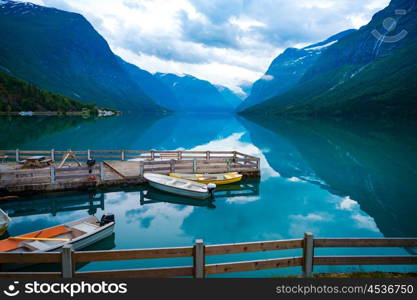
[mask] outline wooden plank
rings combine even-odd
[[[185,257],[189,257],[193,256],[193,247],[177,247],[173,248],[161,248],[153,249],[155,248],[147,249],[120,250],[98,251],[87,251],[75,252],[73,257],[75,262],[105,261],[126,260],[144,259]]]
[[[107,162],[103,161],[105,162],[103,162],[105,166],[107,166],[110,170],[118,175],[124,179],[128,178],[127,177],[112,166]]]
[[[61,273],[59,272],[0,272],[0,278],[15,278],[13,279],[22,278],[61,278]]]
[[[120,157],[120,155],[122,151],[123,150],[90,150],[90,153],[115,153],[119,154],[118,157]]]
[[[292,240],[266,241],[262,242],[240,243],[231,244],[215,245],[206,245],[205,250],[205,255],[219,255],[241,253],[255,252],[268,251],[281,250],[303,248],[303,239],[294,239]]]
[[[207,275],[212,274],[219,274],[237,272],[254,271],[259,270],[280,268],[293,267],[297,266],[301,266],[302,261],[302,257],[290,257],[292,258],[287,258],[271,259],[251,261],[230,263],[214,264],[206,265],[205,272]]]
[[[3,253],[0,252],[0,263],[56,263],[61,262],[61,254],[57,252],[39,253]]]
[[[361,238],[357,239],[353,238],[320,238],[318,239],[314,239],[314,247],[417,247],[417,239],[409,238]]]
[[[28,177],[11,180],[7,180],[5,179],[0,180],[0,185],[8,185],[6,186],[13,185],[26,184],[45,183],[49,183],[50,181],[50,177],[48,176],[44,176],[40,177]]]
[[[102,271],[75,272],[74,278],[153,278],[172,277],[176,277],[193,276],[193,267],[170,267],[168,268],[160,268],[140,269],[124,270]]]
[[[85,173],[87,174],[80,174],[64,175],[60,175],[55,177],[56,180],[66,180],[75,179],[86,178],[92,176],[98,176],[101,174],[97,173],[93,173],[91,174]]]
[[[35,174],[49,174],[49,168],[44,168],[40,169],[25,169],[1,171],[0,174],[3,176],[12,175],[16,175]]]
[[[417,264],[417,255],[412,256],[316,256],[313,260],[315,265],[412,265]]]
[[[19,150],[20,154],[49,154],[50,152],[50,150]]]
[[[56,169],[56,172],[59,173],[75,172],[80,171],[87,171],[90,169],[87,167],[73,167],[69,168],[66,168]],[[91,169],[95,170],[99,170],[99,166],[95,166]]]

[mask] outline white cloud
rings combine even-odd
[[[237,0],[233,1],[213,0],[128,0],[121,1],[106,0],[33,0],[34,3],[82,13],[106,39],[114,51],[127,60],[151,72],[161,72],[186,73],[230,88],[235,91],[242,92],[238,86],[241,82],[254,81],[262,76],[272,60],[287,47],[305,45],[323,40],[333,34],[353,27],[357,28],[366,24],[374,13],[388,4],[389,0],[302,0],[298,1],[284,0]]]
[[[261,78],[261,80],[270,81],[274,79],[275,78],[271,75],[263,75]]]

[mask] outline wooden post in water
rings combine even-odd
[[[144,162],[140,162],[139,171],[139,175],[142,177],[144,174]]]
[[[55,179],[56,175],[55,177],[56,173],[55,166],[56,165],[52,164],[50,166],[50,183],[53,184],[56,182],[56,177]]]
[[[102,162],[100,162],[100,180],[103,181],[105,180],[105,176],[104,163]]]
[[[303,254],[303,276],[307,278],[312,277],[313,267],[314,247],[314,237],[312,233],[305,233],[304,237]]]
[[[170,173],[174,173],[175,171],[175,161],[176,160],[172,159],[170,161]]]
[[[67,244],[62,247],[62,277],[65,278],[72,278],[74,273],[74,266],[72,257],[73,253],[72,246]]]
[[[205,276],[205,247],[204,242],[202,239],[198,239],[195,241],[194,250],[194,257],[193,255],[194,261],[193,260],[194,269],[194,278],[204,278]]]
[[[16,149],[15,158],[16,158],[16,162],[19,162],[20,160],[19,153],[19,149]]]

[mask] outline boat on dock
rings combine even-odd
[[[115,223],[113,214],[104,214],[100,222],[94,215],[60,225],[9,238],[0,241],[0,252],[21,253],[27,253],[52,252],[59,251],[65,245],[70,244],[74,250],[79,250],[95,243],[109,236],[113,233]]]
[[[194,181],[199,183],[208,184],[210,183],[218,185],[222,185],[234,183],[241,181],[242,177],[242,175],[237,172],[228,172],[230,173],[212,174],[191,174],[175,173],[171,173],[168,175],[175,178],[179,178]]]
[[[1,209],[0,210],[0,236],[4,234],[7,230],[11,222],[11,218]]]
[[[159,190],[170,193],[178,195],[183,196],[200,199],[205,199],[213,196],[214,191],[217,185],[213,184],[204,184],[185,179],[177,178],[172,177],[164,175],[152,173],[145,173],[144,177],[149,183],[153,187]]]

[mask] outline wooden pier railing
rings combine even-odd
[[[237,162],[243,162],[256,165],[259,161],[259,158],[236,151],[186,151],[178,150],[174,151],[162,150],[149,150],[145,151],[139,150],[73,150],[57,150],[53,149],[49,150],[0,150],[0,156],[4,158],[3,161],[14,161],[19,162],[32,156],[43,156],[54,161],[62,160],[69,152],[74,156],[67,159],[70,161],[75,159],[80,160],[86,160],[90,158],[93,158],[97,160],[126,160],[133,159],[154,160],[163,159],[167,160],[171,159],[186,160],[191,160],[195,159],[200,160],[229,159],[233,159]]]
[[[259,172],[259,158],[235,151],[160,151],[152,150],[148,151],[128,150],[95,150],[75,151],[71,150],[61,151],[52,149],[47,151],[36,150],[0,150],[0,154],[4,158],[2,163],[15,162],[19,164],[34,156],[42,157],[53,163],[49,167],[24,169],[14,169],[0,168],[0,187],[11,187],[24,185],[45,184],[56,184],[68,182],[93,180],[99,183],[107,182],[117,179],[125,180],[135,178],[140,179],[145,172],[153,172],[167,174],[171,172],[196,173],[200,172],[209,173],[218,173],[234,171],[243,172]],[[98,162],[92,169],[92,174],[85,163],[81,164],[82,160],[94,159]],[[137,167],[129,163],[135,160]],[[67,162],[70,163],[62,169],[62,165]],[[111,164],[119,164],[114,166]]]
[[[71,246],[65,246],[61,252],[45,253],[0,253],[0,264],[17,263],[60,263],[62,267],[61,272],[0,272],[0,277],[19,278],[23,277],[88,278],[124,278],[133,277],[137,278],[164,277],[186,277],[203,278],[207,275],[212,275],[226,273],[251,271],[292,267],[301,267],[305,277],[311,277],[313,273],[313,267],[319,265],[417,265],[417,255],[401,256],[315,256],[314,248],[336,247],[417,247],[417,238],[360,238],[356,239],[348,238],[315,239],[311,233],[306,233],[303,239],[284,240],[216,245],[205,245],[203,240],[197,240],[194,246],[186,247],[128,250],[94,251],[72,251]],[[100,261],[133,260],[146,259],[175,258],[179,257],[193,257],[193,265],[187,266],[140,269],[87,271],[75,271],[76,264]],[[281,250],[302,249],[302,256],[213,264],[206,264],[206,256]]]

